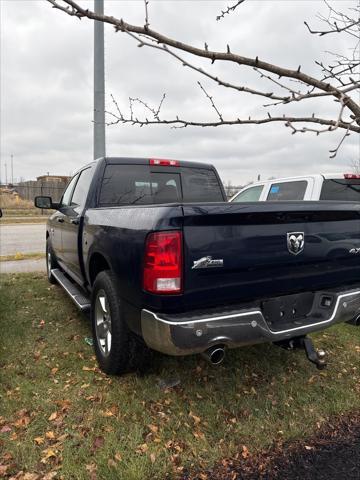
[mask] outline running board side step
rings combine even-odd
[[[52,269],[51,273],[57,281],[63,288],[73,301],[76,305],[81,311],[86,311],[90,309],[91,304],[89,299],[79,287],[66,277],[64,273],[59,269]]]

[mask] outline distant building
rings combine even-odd
[[[53,175],[44,175],[37,177],[37,181],[44,182],[62,182],[66,183],[68,182],[70,178],[69,176]]]

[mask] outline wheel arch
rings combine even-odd
[[[99,252],[93,252],[90,257],[88,265],[88,269],[89,281],[91,286],[93,285],[97,275],[102,271],[107,270],[111,270],[110,264],[109,262],[103,254]]]

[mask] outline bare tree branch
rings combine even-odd
[[[339,143],[335,149],[329,151],[331,160],[332,159],[335,158],[337,154],[345,139],[350,135],[349,130],[347,130],[341,139]]]
[[[238,0],[233,6],[227,7],[227,9],[223,11],[222,10],[220,15],[216,17],[217,22],[218,21],[225,17],[225,15],[230,13],[231,12],[235,11],[236,8],[246,0]]]
[[[212,107],[216,112],[221,122],[222,120],[223,122],[223,118],[221,114],[215,104],[213,100],[213,97],[209,95],[205,89],[199,81],[198,80],[198,85],[199,85],[201,89],[209,100],[212,106]]]
[[[148,12],[148,8],[149,0],[144,0],[145,12],[145,28],[148,28],[149,26]]]
[[[165,119],[161,117],[161,110],[165,97],[165,93],[157,107],[152,107],[142,99],[129,97],[129,115],[123,115],[114,97],[112,97],[115,112],[106,112],[110,117],[109,124],[126,123],[140,126],[156,124],[167,124],[175,128],[184,128],[188,126],[211,127],[227,125],[260,124],[275,122],[282,123],[294,133],[312,132],[316,134],[342,129],[346,132],[337,148],[330,152],[335,155],[345,139],[352,132],[360,133],[360,104],[354,98],[353,92],[360,89],[360,83],[358,79],[360,60],[358,55],[360,20],[360,4],[348,14],[334,9],[326,0],[324,1],[329,13],[328,18],[319,13],[318,20],[326,23],[327,28],[322,30],[311,28],[306,21],[305,25],[310,33],[321,36],[332,33],[346,34],[356,38],[357,42],[351,54],[335,53],[333,62],[327,66],[321,61],[314,62],[320,67],[320,79],[303,71],[300,64],[297,69],[286,68],[257,58],[251,58],[232,52],[228,44],[223,52],[210,50],[207,43],[201,48],[180,41],[150,28],[148,10],[149,0],[144,0],[145,14],[145,25],[132,25],[121,18],[105,15],[100,15],[88,9],[83,8],[73,0],[47,0],[53,7],[69,15],[80,19],[85,18],[104,22],[113,26],[116,32],[123,32],[138,42],[139,47],[149,47],[165,53],[186,67],[213,81],[219,86],[231,89],[240,93],[269,98],[273,102],[262,106],[272,107],[321,98],[333,99],[339,104],[339,109],[333,118],[325,118],[321,115],[272,115],[268,111],[265,118],[225,118],[203,84],[198,81],[199,86],[209,101],[218,118],[216,122],[179,118]],[[265,82],[270,82],[272,89],[268,91],[230,82],[210,72],[211,66],[216,62],[229,62],[236,65],[253,68]],[[195,58],[209,60],[210,64],[208,71],[180,55],[181,51]],[[217,18],[218,21],[235,9],[246,0],[240,0],[222,12]],[[146,117],[137,118],[134,111],[135,106],[141,106]],[[151,119],[146,118],[147,113],[151,113]]]
[[[293,133],[311,131],[319,134],[323,131],[332,131],[339,128],[343,128],[350,131],[360,133],[360,127],[344,121],[339,117],[336,121],[328,119],[313,116],[309,117],[297,117],[287,116],[273,117],[269,114],[267,118],[257,119],[253,119],[250,117],[247,119],[234,118],[236,119],[225,119],[223,118],[213,122],[188,120],[177,117],[173,119],[166,119],[160,118],[160,111],[158,111],[158,118],[151,120],[146,118],[142,120],[136,117],[131,107],[130,116],[126,116],[121,112],[115,99],[112,97],[117,113],[109,111],[105,112],[112,117],[113,121],[108,122],[107,125],[112,125],[121,123],[142,126],[156,124],[164,124],[173,126],[175,128],[184,128],[189,126],[200,127],[215,127],[227,125],[260,124],[265,124],[275,122],[280,122],[291,128],[294,123],[310,123],[329,126],[326,130],[308,129],[305,127],[298,129]],[[141,102],[149,111],[154,112],[145,102]],[[139,99],[130,99],[134,101]]]
[[[360,19],[358,10],[356,8],[355,10],[357,14],[357,18],[352,18],[347,15],[343,12],[336,10],[329,4],[327,0],[324,0],[324,2],[328,8],[329,14],[327,18],[320,14],[316,15],[320,20],[328,25],[328,29],[324,30],[314,30],[309,26],[307,22],[303,22],[311,34],[315,34],[321,36],[334,33],[339,33],[344,32],[350,35],[355,36],[358,40],[359,34]]]
[[[306,84],[328,93],[339,99],[342,94],[341,90],[330,84],[321,81],[313,77],[302,72],[300,68],[293,70],[282,67],[260,60],[256,57],[255,59],[238,55],[228,51],[224,52],[218,52],[207,49],[201,49],[185,43],[175,40],[149,28],[129,24],[122,19],[117,19],[111,16],[97,14],[91,10],[85,9],[72,0],[62,0],[69,8],[61,7],[58,0],[48,0],[55,8],[59,8],[69,15],[81,18],[85,17],[113,25],[116,31],[139,34],[155,40],[160,44],[166,45],[202,58],[208,58],[213,64],[216,60],[223,61],[228,61],[240,65],[244,65],[256,68],[282,77],[298,79]],[[360,106],[350,97],[346,97],[346,107],[353,113],[356,122],[360,125]]]

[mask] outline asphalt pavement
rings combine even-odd
[[[0,262],[0,274],[10,273],[35,272],[46,272],[45,255],[45,248],[46,228],[46,224],[22,224],[0,225],[0,255],[14,255],[18,253],[26,254],[31,253],[44,253],[44,259],[29,259]]]
[[[46,224],[24,224],[2,225],[0,223],[0,255],[14,255],[17,253],[34,253],[45,252]]]

